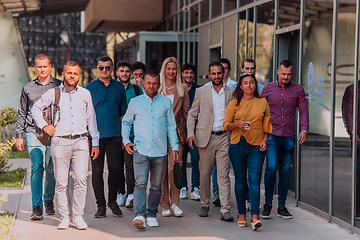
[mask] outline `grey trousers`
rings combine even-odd
[[[87,137],[84,137],[72,140],[59,137],[52,137],[51,146],[51,154],[53,158],[55,178],[56,184],[55,191],[58,203],[59,212],[61,216],[61,219],[66,218],[70,218],[70,209],[69,188],[68,184],[70,165],[71,165],[73,172],[72,179],[73,177],[74,185],[72,207],[73,216],[83,215],[85,206],[87,186],[87,175],[89,156],[89,149]]]

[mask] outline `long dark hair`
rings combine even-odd
[[[246,74],[241,74],[240,77],[239,81],[233,93],[233,97],[237,99],[237,104],[238,106],[244,94],[241,88],[240,87],[242,84],[244,78],[247,77],[251,77],[253,78],[255,82],[255,86],[254,95],[256,98],[260,98],[260,97],[258,93],[258,88],[257,81],[254,75],[250,73],[244,73]]]

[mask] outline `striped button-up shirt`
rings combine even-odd
[[[353,129],[353,104],[354,84],[352,84],[347,87],[343,96],[342,105],[342,114],[344,123],[349,135],[352,133]],[[357,134],[360,138],[360,111],[358,111],[357,131]],[[358,108],[360,105],[360,87],[358,87]]]
[[[301,85],[291,81],[284,87],[283,87],[277,82],[272,82],[265,85],[261,93],[262,97],[266,98],[269,104],[271,116],[272,120],[273,130],[271,134],[277,136],[282,136],[286,137],[295,135],[296,117],[296,108],[300,109],[299,110],[301,127],[301,131],[307,131],[309,128],[309,116],[308,107],[303,87]]]

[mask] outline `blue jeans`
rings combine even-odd
[[[237,203],[238,213],[241,214],[246,214],[245,202],[247,193],[247,176],[248,174],[249,191],[251,206],[251,214],[255,214],[259,215],[260,191],[260,184],[262,171],[263,161],[264,163],[265,152],[259,151],[259,145],[252,145],[248,143],[243,136],[242,136],[238,144],[229,144],[229,154],[230,160],[233,166],[235,178],[235,195]]]
[[[134,210],[136,216],[151,217],[156,217],[161,196],[161,187],[163,175],[164,168],[167,157],[167,155],[160,157],[149,157],[142,155],[136,150],[134,153],[134,173],[135,177],[134,200]],[[147,185],[149,174],[150,172],[150,189],[148,199],[148,207],[146,210],[146,195]]]
[[[200,176],[199,169],[199,154],[197,146],[196,147],[195,145],[193,150],[187,143],[183,145],[183,155],[182,160],[183,158],[183,164],[181,169],[182,177],[182,187],[186,187],[186,189],[188,185],[187,178],[186,166],[187,160],[188,152],[190,152],[191,162],[191,166],[192,170],[191,175],[191,191],[193,191],[195,187],[199,188],[199,180]]]
[[[279,170],[278,193],[278,207],[284,207],[287,197],[287,193],[289,185],[290,167],[295,147],[295,136],[286,137],[282,137],[270,135],[268,140],[266,154],[265,186],[265,202],[272,204],[276,179],[276,171]]]
[[[35,133],[27,132],[26,135],[27,148],[30,156],[31,162],[31,187],[32,203],[32,207],[37,205],[43,208],[43,201],[52,200],[54,199],[55,191],[55,180],[53,168],[53,162],[51,157],[50,146],[43,146],[37,138]],[[43,189],[43,183],[44,169],[45,171],[44,192]]]

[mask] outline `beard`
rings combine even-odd
[[[130,77],[128,78],[125,80],[124,80],[120,78],[118,79],[123,83],[128,83],[130,81]]]
[[[212,79],[212,83],[214,86],[218,86],[223,84],[223,80],[221,79],[218,83],[214,80],[218,80],[221,78],[217,78],[213,80]]]
[[[64,82],[67,86],[72,87],[76,87],[78,82],[77,80],[75,83],[71,83],[68,79],[64,78]]]

